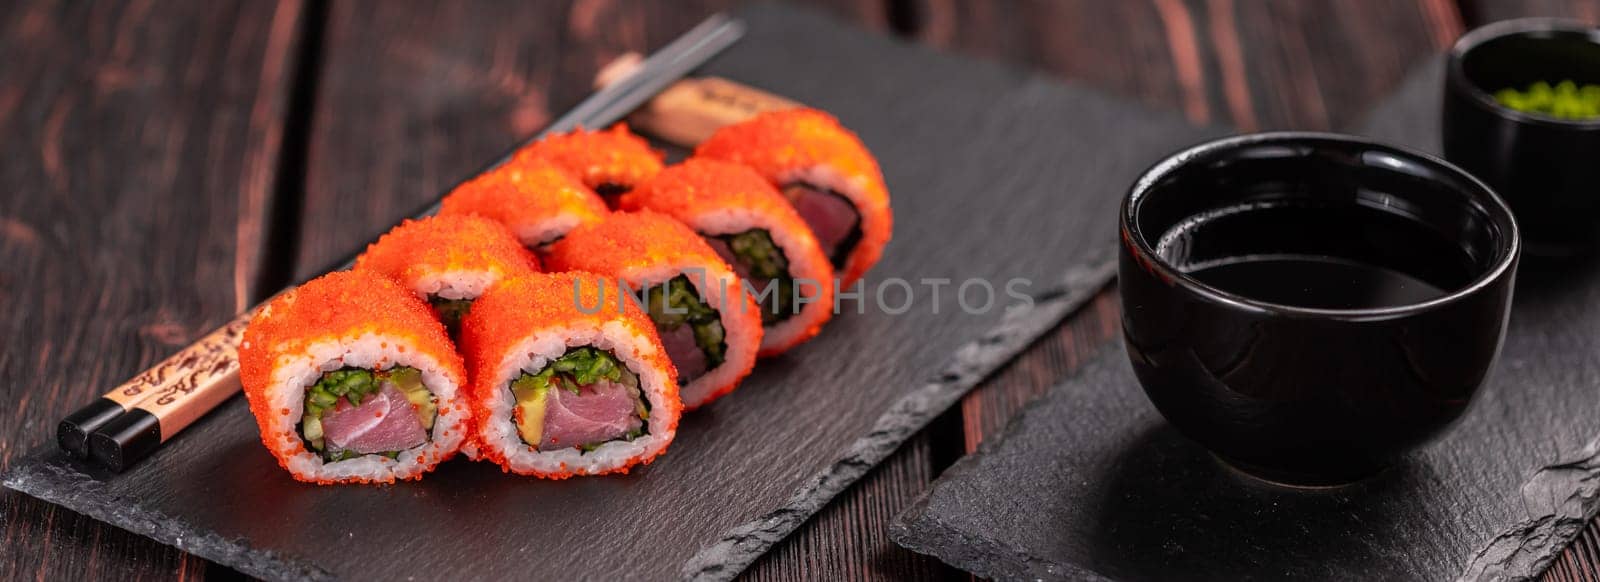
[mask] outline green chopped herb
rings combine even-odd
[[[624,382],[625,375],[631,376],[612,355],[602,350],[590,347],[580,347],[573,349],[550,363],[538,373],[531,375],[524,373],[515,382],[530,382],[529,388],[553,384],[578,394],[581,387],[592,384],[602,379],[617,382]]]
[[[727,242],[730,248],[748,269],[752,276],[771,279],[786,276],[788,266],[786,257],[772,240],[769,232],[764,229],[752,229],[727,237]]]
[[[763,325],[770,325],[787,319],[794,314],[795,282],[789,271],[789,263],[782,249],[774,243],[769,232],[764,229],[752,229],[737,234],[721,237],[752,279],[758,279],[775,283],[763,289],[757,282],[747,282],[757,292],[761,307]]]
[[[705,354],[707,358],[707,369],[709,370],[724,363],[726,347],[724,331],[720,320],[714,320],[700,324],[694,324],[694,332],[696,343]]]
[[[723,340],[723,331],[719,312],[708,305],[698,294],[686,275],[680,275],[661,284],[648,287],[645,291],[645,304],[650,317],[657,326],[666,330],[674,330],[686,323],[691,326],[698,346],[707,357],[707,369],[714,368],[724,362],[726,346]]]
[[[1532,83],[1524,92],[1513,88],[1506,88],[1494,93],[1495,99],[1506,107],[1523,112],[1570,120],[1583,120],[1600,118],[1600,85],[1588,84],[1580,86],[1572,80],[1564,80],[1553,86],[1543,81]]]

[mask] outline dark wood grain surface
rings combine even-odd
[[[0,11],[0,131],[4,131],[0,223],[0,297],[12,310],[0,327],[0,388],[15,406],[0,412],[0,469],[19,453],[45,444],[56,420],[103,389],[191,340],[267,291],[345,254],[583,97],[594,72],[618,53],[654,48],[734,0],[453,3],[192,1],[85,4],[26,0]],[[1525,15],[1564,15],[1600,23],[1600,0],[1365,0],[1354,2],[1227,0],[1066,1],[830,0],[828,9],[843,19],[949,50],[1024,64],[1185,113],[1191,120],[1233,123],[1242,128],[1328,128],[1348,121],[1394,86],[1408,68],[1477,23]],[[1118,310],[1109,290],[901,449],[748,571],[749,579],[964,578],[963,574],[889,543],[886,523],[951,462],[1003,426],[1014,412],[1117,334]],[[227,577],[229,570],[21,495],[0,492],[0,579]],[[1546,577],[1555,580],[1594,580],[1600,558],[1600,528],[1593,525]]]
[[[303,6],[298,2],[222,1],[108,3],[10,2],[0,12],[0,153],[0,184],[0,302],[8,307],[0,328],[0,392],[7,403],[0,431],[0,467],[51,440],[56,422],[69,411],[230,318],[250,303],[265,254],[266,222],[276,190],[289,77]],[[0,492],[0,579],[188,578],[205,570],[204,562],[120,530],[10,491]]]

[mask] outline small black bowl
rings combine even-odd
[[[1507,88],[1523,90],[1540,81],[1554,85],[1567,79],[1582,84],[1600,84],[1600,29],[1572,21],[1549,19],[1523,19],[1497,22],[1471,31],[1459,39],[1449,54],[1441,125],[1445,158],[1487,183],[1510,203],[1521,225],[1530,256],[1567,256],[1593,253],[1600,241],[1600,119],[1572,120],[1514,110],[1499,103],[1492,93]]]
[[[1237,468],[1272,481],[1300,485],[1335,485],[1361,479],[1394,462],[1401,454],[1432,439],[1465,412],[1498,355],[1509,311],[1521,242],[1510,209],[1484,184],[1438,158],[1353,137],[1307,133],[1268,133],[1233,137],[1196,146],[1156,164],[1134,184],[1121,209],[1119,281],[1125,342],[1135,371],[1150,400],[1175,427]]]

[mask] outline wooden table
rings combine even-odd
[[[0,328],[0,390],[11,407],[0,407],[0,471],[23,453],[48,444],[55,422],[74,407],[188,342],[269,293],[343,255],[582,98],[597,68],[623,52],[655,48],[733,0],[418,3],[302,0],[136,0],[122,4],[11,0],[0,15],[0,185],[0,303],[9,308]],[[1153,0],[1101,1],[824,0],[825,9],[869,28],[947,50],[1020,63],[1183,112],[1193,121],[1230,123],[1244,129],[1327,128],[1349,121],[1393,87],[1408,69],[1478,23],[1521,15],[1568,15],[1600,23],[1600,0]],[[964,574],[890,543],[888,521],[948,465],[998,429],[1028,400],[1067,374],[1117,333],[1118,306],[1109,290],[940,418],[746,572],[751,579],[963,578]],[[236,576],[231,570],[8,490],[0,495],[0,579],[50,579]],[[1600,526],[1592,525],[1545,577],[1555,580],[1594,580],[1600,570]]]

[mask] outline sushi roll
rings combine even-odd
[[[681,412],[676,373],[646,314],[630,300],[619,301],[616,283],[598,274],[572,273],[531,275],[503,282],[478,299],[463,325],[463,349],[472,372],[476,446],[482,457],[513,473],[551,478],[626,472],[635,464],[648,463],[664,451],[674,437]]]
[[[538,272],[538,260],[500,224],[482,217],[451,215],[404,221],[371,245],[356,260],[354,268],[359,271],[370,271],[393,279],[429,303],[452,337],[456,337],[461,318],[468,312],[473,301],[495,283],[507,278]]]
[[[578,179],[554,163],[540,158],[515,158],[457,187],[441,201],[440,216],[479,215],[504,224],[524,246],[538,251],[559,238],[576,226],[601,220],[608,212],[604,202]]]
[[[470,408],[466,403],[464,364],[426,303],[392,280],[368,272],[349,271],[330,273],[276,297],[251,317],[240,348],[240,378],[265,447],[296,480],[319,483],[384,483],[419,477],[455,453],[469,436]]]
[[[738,162],[751,167],[780,189],[811,229],[835,269],[840,273],[841,287],[848,287],[861,278],[878,260],[892,233],[892,216],[888,190],[876,160],[858,138],[829,115],[813,109],[790,109],[760,114],[744,122],[723,127],[696,148],[695,156]]]
[[[645,211],[636,213],[616,213],[603,222],[575,229],[566,239],[553,246],[547,262],[553,270],[594,272],[610,277],[627,286],[623,291],[635,295],[652,321],[668,355],[675,366],[684,406],[691,410],[732,391],[754,366],[762,335],[760,313],[730,266],[694,231],[665,215]]]
[[[618,123],[608,130],[594,131],[579,129],[563,134],[552,135],[530,144],[517,152],[516,159],[544,158],[551,161],[570,172],[606,201],[607,206],[615,208],[617,197],[628,192],[663,169],[663,154],[651,148],[647,141],[628,130],[626,124]]]
[[[774,188],[751,169],[737,164],[714,160],[693,159],[668,168],[622,199],[622,208],[629,211],[650,210],[670,216],[691,228],[734,268],[760,308],[764,333],[758,356],[774,356],[816,335],[833,314],[834,272],[825,254],[802,219]]]

